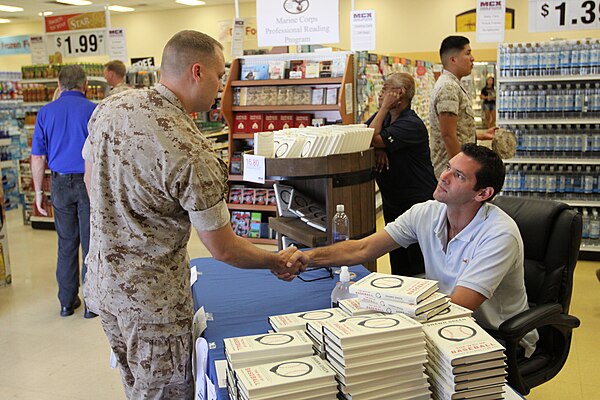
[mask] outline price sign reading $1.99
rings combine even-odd
[[[101,55],[105,54],[104,31],[91,31],[86,32],[70,34],[53,35],[50,41],[53,45],[55,51],[62,53],[66,57],[90,56]]]
[[[265,180],[265,156],[258,156],[254,155],[244,154],[243,157],[243,180],[258,183],[264,184]]]
[[[529,0],[529,32],[545,32],[567,30],[581,30],[600,29],[600,0]]]

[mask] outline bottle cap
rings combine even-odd
[[[345,208],[343,204],[338,204],[336,207],[336,211],[339,212],[344,212],[345,210]]]
[[[343,266],[341,267],[340,276],[340,282],[349,282],[350,280],[350,276],[348,268],[348,266]]]

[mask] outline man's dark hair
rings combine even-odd
[[[480,166],[479,170],[475,174],[476,178],[476,182],[473,190],[477,191],[477,190],[488,187],[493,187],[494,193],[487,201],[491,200],[501,190],[504,183],[505,175],[505,168],[501,158],[498,154],[489,148],[472,143],[468,143],[461,146],[461,152],[470,158],[476,161]]]
[[[439,52],[442,64],[446,65],[448,57],[454,54],[463,50],[465,46],[470,43],[469,39],[463,36],[448,36],[442,41]]]
[[[74,90],[83,90],[85,82],[87,80],[85,71],[83,69],[80,65],[72,64],[70,65],[65,65],[61,67],[58,77],[59,82],[63,91]]]
[[[123,78],[126,74],[127,70],[125,65],[122,61],[118,60],[112,60],[103,65],[108,71],[113,71],[118,77]]]
[[[161,62],[161,74],[172,76],[176,76],[181,74],[192,64],[199,62],[211,63],[215,57],[218,50],[223,50],[223,45],[210,36],[200,32],[191,30],[184,30],[177,33],[168,41],[163,50]]]

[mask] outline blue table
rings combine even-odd
[[[203,335],[209,344],[214,343],[215,347],[209,350],[208,365],[209,378],[216,384],[217,378],[214,361],[225,359],[223,338],[265,333],[271,328],[268,322],[268,316],[320,309],[330,307],[330,295],[337,279],[325,279],[312,282],[304,282],[298,279],[291,282],[285,282],[277,279],[268,270],[241,270],[210,258],[198,258],[191,261],[191,266],[196,266],[199,276],[192,288],[193,297],[196,310],[203,305],[206,312],[212,314],[213,320],[208,322],[207,327]],[[357,275],[355,281],[371,273],[363,266],[354,266],[349,269]],[[308,279],[325,276],[324,269],[302,273],[303,278]],[[225,387],[217,391],[218,399],[230,400]]]

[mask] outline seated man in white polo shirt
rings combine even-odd
[[[504,166],[499,156],[488,148],[474,144],[464,144],[460,153],[453,157],[440,177],[432,200],[415,205],[380,231],[363,239],[341,242],[334,245],[295,253],[289,261],[301,260],[306,266],[353,265],[371,261],[401,246],[405,247],[418,242],[423,252],[426,277],[439,281],[440,291],[450,296],[452,302],[473,310],[477,322],[485,328],[497,328],[504,321],[529,308],[524,283],[523,254],[523,244],[518,228],[513,220],[498,207],[488,202],[500,191],[504,182]],[[538,337],[537,330],[526,335],[521,343],[527,357],[533,353]]]

